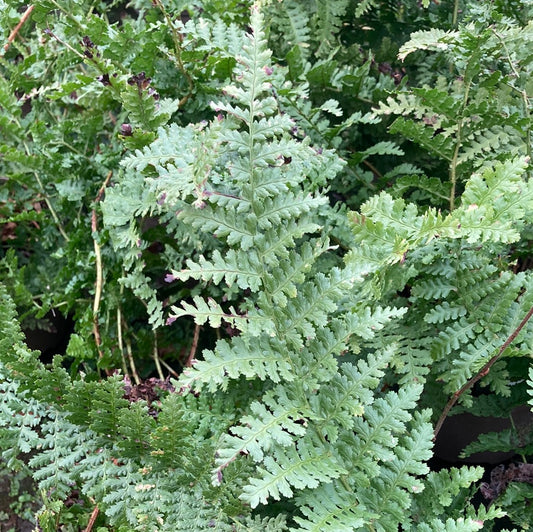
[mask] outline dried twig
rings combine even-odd
[[[124,354],[124,349],[122,333],[122,316],[120,303],[117,308],[117,337],[119,348],[121,356],[124,375],[128,375],[126,360]],[[123,286],[121,286],[121,294],[122,290]]]
[[[126,350],[128,357],[129,364],[132,372],[132,375],[136,384],[138,385],[142,382],[138,374],[135,364],[130,340],[126,340]]]
[[[18,33],[23,25],[27,20],[31,14],[34,8],[34,5],[29,5],[25,11],[22,15],[18,23],[12,31],[9,36],[7,41],[4,46],[4,51],[8,50],[11,44],[15,39]]]
[[[163,359],[160,358],[159,360],[160,362],[174,377],[179,378],[179,374]]]
[[[85,528],[84,532],[91,532],[99,513],[99,509],[98,506],[95,506],[92,512],[88,523],[86,528]]]
[[[100,246],[95,237],[98,228],[97,225],[96,204],[100,202],[113,173],[110,171],[99,190],[95,200],[95,205],[92,211],[91,228],[93,236],[96,266],[96,271],[95,292],[93,304],[93,332],[100,360],[104,356],[101,347],[101,338],[98,320],[98,316],[103,286],[103,272]]]
[[[190,367],[195,356],[198,344],[200,330],[200,326],[196,323],[194,334],[193,341],[189,355],[185,364],[185,367]]]
[[[481,370],[463,385],[459,390],[454,393],[444,408],[442,413],[435,427],[433,440],[435,440],[447,416],[457,401],[463,394],[474,386],[477,382],[488,374],[491,368],[507,348],[512,343],[529,320],[533,314],[533,307],[532,307],[517,327],[511,334],[500,348],[497,354],[490,359],[481,369]]]
[[[154,342],[153,353],[154,363],[155,363],[159,378],[163,381],[164,377],[161,366],[158,349],[157,332],[158,331],[154,330]]]

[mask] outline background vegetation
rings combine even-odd
[[[28,519],[37,505],[36,526],[45,531],[76,530],[414,531],[528,529],[532,520],[532,424],[514,420],[515,408],[533,404],[533,298],[530,254],[533,193],[531,178],[532,8],[531,1],[297,0],[243,1],[0,1],[0,232],[0,447],[4,469],[10,470],[15,510]],[[463,412],[511,419],[509,431],[484,434],[463,452],[510,451],[516,460],[492,471],[470,466],[437,468],[432,460],[434,440],[447,416]],[[54,332],[62,315],[63,343],[38,352],[27,348],[22,331]],[[33,478],[33,494],[22,497],[23,477]]]

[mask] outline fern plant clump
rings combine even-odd
[[[459,21],[458,3],[352,2],[222,2],[80,3],[61,2],[38,2],[25,18],[44,30],[42,48],[19,26],[27,43],[11,37],[0,61],[2,102],[9,111],[0,162],[10,186],[0,206],[9,216],[3,226],[0,343],[0,448],[5,466],[31,474],[43,506],[34,518],[40,530],[191,531],[471,531],[496,529],[503,518],[526,530],[530,516],[531,426],[513,426],[505,433],[483,435],[464,451],[513,451],[524,463],[492,475],[481,466],[433,467],[434,443],[447,416],[457,412],[510,416],[517,405],[532,405],[532,277],[527,259],[532,212],[529,57],[530,24],[503,7],[466,2]],[[70,311],[76,326],[65,354],[46,361],[25,345],[17,313],[39,318],[58,303]],[[101,130],[101,166],[93,180],[80,181],[88,136],[57,118],[101,108],[109,117],[93,125]],[[59,240],[63,246],[43,264],[82,262],[80,271],[68,282],[64,301],[31,290],[53,280],[62,287],[66,277],[40,270],[34,262]],[[25,111],[19,99],[39,77],[38,61],[51,61],[46,45],[67,49],[64,73],[26,99],[33,106]],[[6,2],[2,18],[11,28],[20,15],[17,2]],[[20,211],[32,192],[42,202],[32,219]],[[397,27],[408,27],[412,37],[390,46]],[[51,215],[46,235],[40,235],[41,210]],[[71,174],[54,182],[54,163]],[[18,66],[11,45],[28,61]],[[490,499],[480,503],[474,497],[480,488]],[[43,239],[43,246],[27,252],[25,246]],[[441,9],[455,7],[452,24]],[[52,126],[28,125],[35,116]]]

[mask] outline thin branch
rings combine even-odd
[[[182,108],[192,95],[194,87],[193,80],[184,65],[181,56],[182,49],[180,41],[180,36],[161,0],[153,0],[153,4],[159,7],[171,31],[173,41],[175,50],[175,55],[176,65],[186,79],[188,87],[188,93],[179,100],[179,107]]]
[[[128,375],[127,365],[126,360],[124,354],[124,349],[122,331],[122,316],[120,303],[117,308],[117,337],[118,341],[119,349],[121,356],[124,375]],[[122,293],[123,284],[121,287],[121,291]]]
[[[158,351],[157,330],[154,330],[154,341],[153,356],[155,364],[160,380],[164,381],[164,376],[162,370],[159,357]]]
[[[92,512],[88,523],[86,528],[85,528],[84,532],[91,532],[93,528],[95,522],[97,518],[99,513],[99,509],[98,506],[95,506]]]
[[[30,4],[26,9],[18,23],[12,31],[9,36],[7,41],[4,46],[4,52],[8,50],[11,44],[15,39],[18,33],[23,25],[28,19],[32,12],[35,6]]]
[[[100,202],[104,193],[106,187],[111,179],[113,173],[111,170],[106,177],[104,182],[100,188],[95,199],[95,205],[92,210],[91,228],[93,237],[94,249],[95,253],[96,271],[95,292],[93,304],[93,332],[100,360],[104,356],[101,347],[102,342],[99,328],[98,317],[99,310],[103,285],[103,271],[100,246],[97,241],[96,234],[98,229],[97,225],[96,204]]]
[[[198,344],[200,329],[200,325],[196,324],[191,349],[189,355],[185,364],[185,367],[190,367],[195,356]]]
[[[42,195],[47,206],[53,219],[57,226],[59,231],[67,243],[70,240],[64,228],[63,227],[50,199],[47,195],[45,190],[44,185],[39,176],[37,172],[33,172],[37,182],[41,190]],[[28,146],[24,143],[26,152],[30,157],[30,151]]]
[[[124,371],[125,375],[129,375],[127,368],[127,364],[124,355],[124,349],[123,330],[127,330],[127,324],[120,310],[120,305],[117,310],[118,332],[118,336],[119,348],[121,353]],[[137,385],[141,383],[141,380],[137,372],[136,366],[134,360],[131,343],[127,338],[125,342],[126,346],[125,352],[126,351],[133,379]],[[121,295],[123,288],[121,285]]]
[[[47,27],[44,31],[45,34],[50,36],[58,42],[67,48],[81,59],[85,63],[89,63],[93,65],[101,75],[107,74],[107,70],[101,60],[97,59],[97,57],[95,54],[91,59],[76,49],[67,42],[61,39],[48,28]],[[108,87],[113,92],[118,99],[120,99],[120,92],[115,84],[110,79]],[[75,19],[67,12],[63,13],[70,19],[71,19],[79,25],[79,22]]]
[[[452,159],[450,165],[450,169],[449,171],[451,186],[449,202],[450,211],[453,211],[455,207],[455,199],[457,179],[457,171],[459,152],[462,145],[462,132],[464,121],[464,115],[468,100],[471,83],[471,79],[470,78],[465,86],[465,92],[463,98],[463,102],[460,115],[457,124],[457,130],[455,147]]]
[[[529,320],[533,314],[533,307],[532,307],[517,327],[511,334],[500,348],[497,354],[490,359],[480,370],[480,371],[464,384],[459,390],[454,393],[444,408],[442,413],[435,427],[433,440],[435,441],[447,416],[457,401],[463,394],[474,386],[477,382],[488,374],[490,370],[497,360],[499,360],[504,351],[509,347]]]
[[[171,373],[174,377],[179,378],[179,374],[163,359],[159,359],[160,363]]]
[[[455,0],[454,4],[454,8],[452,18],[452,27],[457,27],[459,8],[459,0]]]
[[[382,177],[382,175],[376,167],[366,159],[362,161],[362,165],[363,164],[368,167],[375,177],[380,178]]]
[[[137,372],[134,360],[131,346],[131,342],[128,340],[126,340],[126,349],[128,356],[128,358],[132,373],[135,382],[138,386],[141,382],[141,380]]]
[[[48,28],[44,30],[45,34],[50,36],[67,48],[84,61],[88,58],[80,52],[74,48],[68,43],[64,41],[55,34]]]

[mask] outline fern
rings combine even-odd
[[[515,430],[510,429],[499,432],[485,433],[480,436],[477,441],[470,443],[461,453],[462,456],[469,456],[477,452],[482,452],[486,451],[493,452],[510,452],[517,450],[523,455],[527,455],[531,454],[531,433],[518,434]]]
[[[324,435],[337,444],[341,453],[352,430],[369,436],[366,445],[374,449],[375,467],[387,454],[382,431],[402,431],[419,390],[405,396],[405,401],[392,393],[372,404],[370,389],[378,384],[391,352],[380,353],[357,365],[345,364],[337,378],[330,373],[337,367],[332,357],[348,347],[345,342],[355,333],[370,338],[375,333],[364,325],[370,319],[373,325],[403,314],[401,310],[376,308],[373,315],[361,304],[351,322],[347,316],[330,321],[345,305],[352,305],[360,299],[350,293],[354,285],[363,283],[369,269],[349,266],[332,269],[329,275],[313,272],[313,263],[327,251],[327,243],[312,240],[277,242],[277,230],[294,227],[301,238],[308,230],[308,216],[324,202],[320,195],[302,196],[302,191],[317,189],[304,178],[326,168],[330,177],[342,167],[328,152],[315,149],[290,137],[291,121],[276,113],[276,101],[265,92],[270,69],[258,12],[252,16],[252,33],[242,55],[236,76],[241,84],[224,90],[233,100],[214,104],[214,111],[227,113],[205,129],[201,137],[188,134],[187,141],[194,146],[188,153],[209,153],[209,167],[203,165],[202,180],[195,183],[194,163],[182,164],[179,181],[145,181],[148,188],[157,183],[156,197],[162,194],[180,204],[179,218],[183,223],[216,237],[228,247],[225,255],[213,250],[212,258],[201,256],[198,261],[187,260],[187,269],[172,271],[171,280],[195,279],[250,290],[250,301],[243,300],[241,316],[232,308],[225,312],[218,304],[195,297],[194,304],[185,301],[172,309],[171,321],[185,314],[193,315],[199,324],[209,320],[216,327],[224,319],[240,330],[240,337],[220,341],[179,380],[180,389],[230,390],[239,376],[278,384],[246,407],[248,411],[220,442],[213,477],[218,485],[225,479],[226,469],[246,455],[256,464],[256,473],[242,489],[241,497],[255,507],[270,500],[325,485],[347,473],[338,456],[325,448]],[[161,133],[164,140],[128,159],[128,165],[141,171],[149,165],[162,169],[173,159],[158,151],[161,145],[167,151],[175,133],[185,139],[175,127]],[[367,421],[359,426],[353,414],[364,415]],[[355,456],[353,466],[368,470]],[[330,388],[320,387],[333,376]],[[302,357],[302,349],[309,350],[311,357]],[[207,139],[212,148],[207,152],[204,146]],[[344,329],[344,342],[337,339]],[[320,392],[308,386],[313,381]],[[227,161],[226,170],[219,161]]]
[[[381,106],[380,113],[398,113],[406,116],[414,114],[414,118],[398,117],[391,126],[391,132],[400,133],[445,161],[449,166],[449,177],[452,187],[449,198],[449,204],[452,209],[455,204],[455,190],[457,181],[485,158],[491,159],[495,154],[506,152],[513,155],[530,155],[530,128],[529,113],[523,101],[524,91],[517,86],[512,94],[505,88],[507,71],[519,76],[511,58],[515,54],[519,55],[516,37],[518,32],[523,35],[522,44],[526,47],[531,38],[530,29],[503,25],[490,31],[472,24],[461,32],[436,29],[414,33],[400,51],[399,58],[403,61],[416,50],[429,50],[454,54],[461,53],[460,74],[464,80],[461,85],[450,86],[447,90],[425,87],[416,89],[387,106]],[[507,63],[503,74],[492,74],[491,68],[483,70],[481,60],[482,55]],[[507,102],[509,112],[504,116],[497,109],[495,103],[504,98]],[[501,45],[505,39],[509,39],[511,49]],[[519,67],[527,71],[527,62],[519,62]],[[484,119],[479,119],[480,113],[486,115]],[[490,107],[492,112],[484,114]]]
[[[303,68],[306,60],[309,56],[309,47],[311,39],[310,20],[310,14],[306,9],[302,9],[302,4],[296,0],[290,0],[282,2],[278,5],[272,4],[272,12],[270,15],[272,19],[272,25],[275,27],[280,38],[278,42],[273,43],[273,46],[280,49],[281,53],[285,52],[292,60],[293,65],[297,64],[299,68]],[[284,16],[279,16],[280,8]],[[267,6],[267,16],[269,15]]]
[[[481,530],[506,513],[518,524],[527,523],[527,489],[512,487],[490,508],[472,503],[482,468],[430,470],[435,424],[449,399],[459,400],[453,411],[506,415],[531,396],[532,278],[527,260],[533,209],[529,96],[531,24],[510,15],[514,6],[465,4],[459,21],[438,4],[406,2],[266,1],[252,5],[236,1],[131,3],[123,19],[121,1],[105,9],[91,2],[41,2],[0,58],[0,124],[5,135],[0,148],[0,201],[2,254],[13,240],[15,250],[0,259],[5,285],[0,285],[0,446],[8,467],[30,470],[43,499],[36,521],[42,529],[108,527],[118,530],[284,530],[299,531]],[[45,363],[24,345],[13,301],[27,318],[43,315],[53,306],[71,313],[76,325],[65,354]],[[510,432],[483,435],[464,452],[499,449],[531,454],[530,434]],[[16,2],[1,2],[0,19],[10,29],[20,20]],[[73,510],[66,506],[75,493],[80,501]],[[163,381],[167,369],[176,379]]]
[[[448,508],[453,505],[458,508],[460,506],[453,503],[460,497],[466,498],[468,490],[472,484],[480,479],[483,475],[483,471],[481,467],[464,467],[460,469],[452,468],[448,470],[443,470],[439,472],[430,472],[427,477],[424,491],[418,494],[414,500],[414,522],[422,524],[430,521],[430,515],[445,515]]]
[[[331,41],[333,35],[337,34],[342,23],[342,19],[349,4],[348,0],[339,0],[327,1],[317,0],[318,30],[316,37],[320,44],[317,53],[319,56],[324,54],[323,49],[327,50],[333,48]]]

